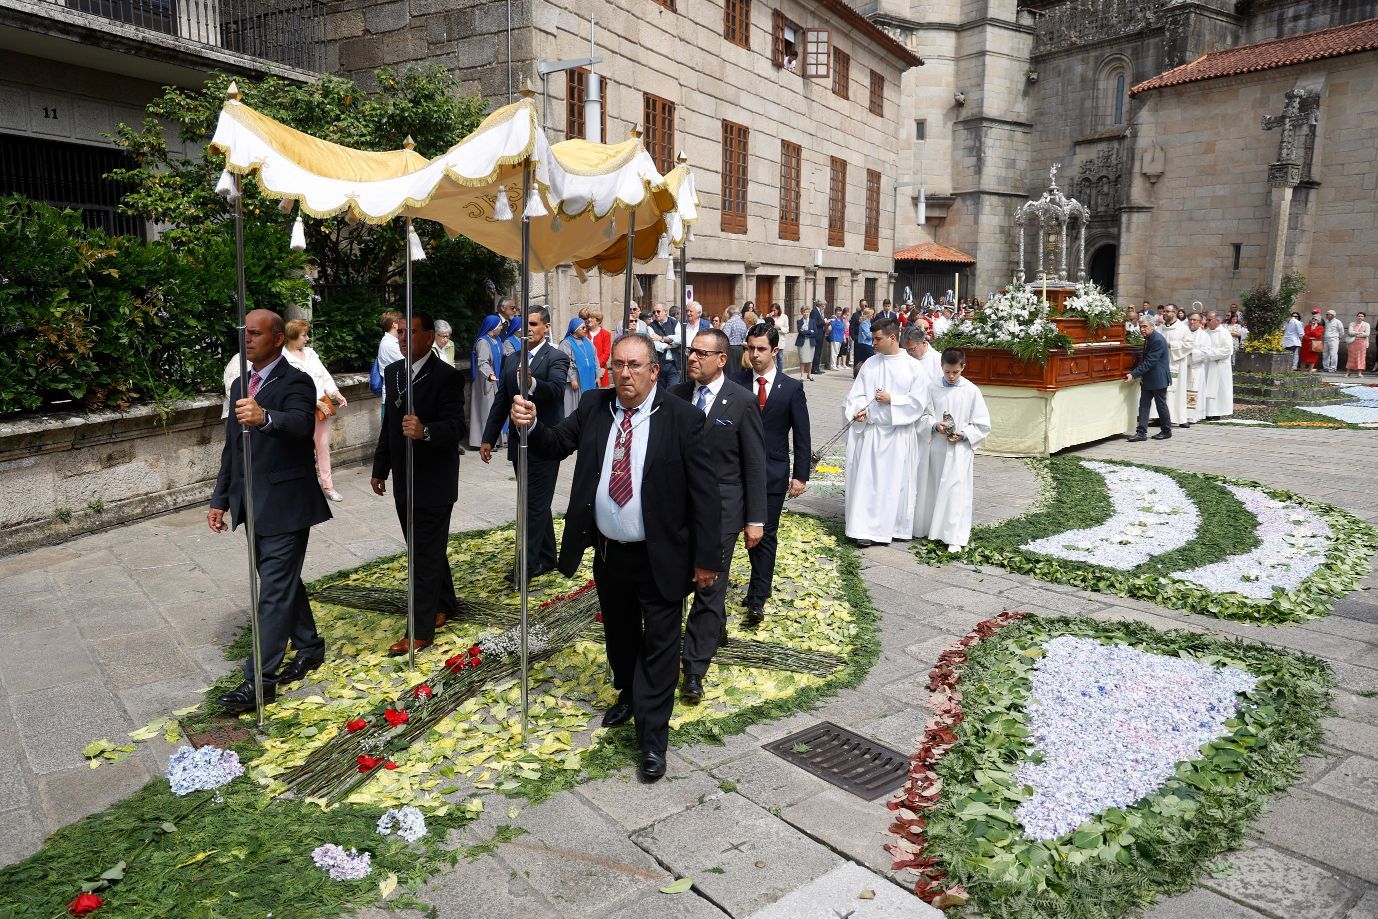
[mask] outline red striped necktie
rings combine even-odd
[[[262,379],[258,371],[252,371],[249,382],[249,397],[254,398],[262,383]]]
[[[614,455],[608,489],[610,498],[620,507],[625,506],[633,495],[631,464],[631,453],[633,433],[632,416],[639,409],[633,408],[623,408],[624,415],[615,439]]]

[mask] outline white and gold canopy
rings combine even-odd
[[[261,191],[272,199],[296,201],[304,212],[319,219],[347,212],[362,222],[379,224],[400,216],[439,222],[450,236],[463,235],[493,251],[515,259],[521,258],[521,207],[531,218],[531,271],[549,271],[562,264],[625,271],[627,236],[633,209],[637,219],[633,255],[642,262],[665,254],[660,237],[679,247],[698,213],[692,173],[683,165],[662,176],[638,137],[613,145],[573,139],[551,145],[540,126],[535,105],[528,98],[495,110],[475,131],[430,161],[410,149],[385,152],[359,151],[301,133],[233,99],[225,103],[210,147],[225,155],[227,173],[256,176]],[[522,202],[523,175],[529,163],[533,179],[532,195]]]

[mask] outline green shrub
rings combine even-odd
[[[1241,301],[1251,341],[1258,340],[1249,351],[1262,351],[1264,342],[1270,342],[1276,336],[1279,350],[1282,330],[1300,294],[1306,290],[1307,282],[1304,276],[1297,272],[1289,272],[1283,276],[1279,289],[1275,291],[1262,282],[1241,294]]]

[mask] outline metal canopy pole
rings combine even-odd
[[[251,612],[251,652],[253,665],[255,702],[257,725],[260,730],[264,727],[264,700],[261,646],[259,588],[256,565],[257,556],[252,454],[250,430],[241,424],[240,433],[244,479],[244,518],[248,552],[249,581]],[[247,295],[242,197],[242,177],[234,174],[234,221],[236,264],[236,296],[239,354],[240,398],[248,398],[249,381],[246,328],[247,318],[246,303]],[[238,99],[238,94],[232,85],[231,99]]]
[[[631,305],[633,301],[634,267],[634,252],[636,221],[636,212],[633,207],[630,212],[627,244],[626,275],[624,279],[624,330],[630,330]]]
[[[516,581],[519,587],[520,615],[521,719],[521,738],[524,746],[527,742],[529,707],[528,612],[529,598],[528,580],[527,523],[529,463],[528,450],[528,427],[518,427],[518,445],[516,469],[517,481],[516,542]],[[531,399],[530,372],[530,220],[525,204],[532,191],[532,168],[529,160],[524,166],[522,206],[520,293],[524,334],[522,338],[517,378],[521,397]]]
[[[415,496],[414,491],[414,448],[412,438],[405,437],[406,498],[407,595],[408,667],[415,670],[415,620],[414,519]],[[412,233],[412,218],[408,217],[405,222],[404,249],[406,253],[405,266],[405,320],[407,332],[407,353],[403,355],[406,378],[405,405],[405,416],[414,415],[413,387],[414,371],[412,354],[413,340],[413,262],[410,242]]]
[[[683,236],[680,252],[680,289],[679,293],[681,341],[680,345],[679,366],[684,374],[687,369],[686,355],[687,347],[687,265],[688,225],[681,222]],[[687,156],[681,151],[677,157],[677,164],[682,166],[687,165]],[[728,368],[733,371],[740,368]],[[672,261],[675,256],[671,253]]]

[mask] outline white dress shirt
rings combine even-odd
[[[642,483],[654,401],[657,387],[653,386],[646,398],[636,407],[638,411],[632,416],[631,461],[632,495],[625,505],[619,507],[609,494],[609,484],[611,480],[614,450],[624,411],[621,403],[614,397],[609,408],[613,415],[613,422],[606,445],[595,498],[595,521],[600,533],[608,539],[620,542],[641,542],[647,538],[642,511]]]
[[[752,376],[751,393],[753,398],[759,400],[758,392],[759,390],[759,380],[764,378],[766,382],[765,387],[768,401],[777,373],[777,365],[773,362],[770,370],[763,374],[758,374],[753,371]]]
[[[693,383],[693,389],[691,393],[690,403],[697,407],[701,385],[706,385],[709,391],[704,398],[705,406],[704,410],[706,415],[710,414],[712,407],[722,388],[725,378],[725,374],[720,374],[713,382],[706,384]]]

